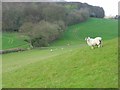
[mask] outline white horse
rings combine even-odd
[[[98,46],[99,47],[97,48],[102,47],[102,38],[101,37],[97,37],[93,39],[93,38],[88,37],[84,39],[86,40],[88,45],[91,46],[92,50],[94,47],[94,46]]]

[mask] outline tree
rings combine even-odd
[[[66,8],[60,5],[58,5],[53,3],[51,4],[50,4],[43,8],[43,14],[44,18],[46,21],[50,21],[51,22],[60,20],[65,21],[66,15]]]
[[[68,15],[67,18],[68,23],[67,21],[68,25],[76,24],[84,21],[86,21],[89,17],[89,12],[86,8],[84,9],[85,8],[78,10],[71,11]]]
[[[29,22],[24,23],[20,28],[19,32],[20,32],[25,35],[29,36],[28,42],[34,47],[48,46],[48,43],[55,40],[60,36],[60,32],[58,31],[62,28],[60,26],[54,23],[50,23],[43,20],[44,21],[40,21],[40,22],[36,24]]]

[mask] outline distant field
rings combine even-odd
[[[2,49],[5,50],[3,49],[17,48],[25,48],[29,47],[29,44],[23,40],[26,38],[26,37],[17,33],[3,33],[2,38]]]
[[[115,20],[99,19],[91,18],[93,19],[90,19],[86,22],[68,27],[68,28],[62,38],[57,41],[53,42],[50,47],[42,48],[37,48],[35,49],[22,52],[6,54],[3,55],[3,87],[6,88],[14,87],[18,88],[22,87],[31,88],[117,88],[118,86],[118,41],[117,34],[118,36],[117,27],[117,21]],[[101,48],[96,48],[92,50],[87,45],[84,39],[87,36],[92,36],[90,37],[101,36],[103,39],[103,45],[105,45]],[[49,50],[53,50],[52,52]]]

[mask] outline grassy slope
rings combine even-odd
[[[52,46],[57,45],[67,45],[68,43],[71,44],[77,44],[84,43],[85,37],[89,37],[87,36],[93,37],[93,38],[97,36],[100,36],[104,39],[102,40],[107,40],[117,37],[118,23],[116,20],[104,19],[100,19],[92,18],[87,21],[88,22],[78,24],[68,27],[68,28],[64,34],[62,35],[64,36],[50,45],[54,45]]]
[[[27,37],[22,37],[24,36],[17,34],[19,33],[3,33],[2,38],[2,48],[3,50],[13,48],[25,48],[29,47],[28,43],[23,40],[25,39],[22,39]]]
[[[89,21],[82,24],[74,25],[70,27],[69,26],[68,37],[67,34],[67,30],[65,36],[63,36],[63,42],[61,38],[61,40],[56,42],[50,47],[43,49],[37,49],[23,52],[7,54],[3,55],[3,87],[82,87],[94,88],[97,87],[106,87],[108,88],[113,87],[117,87],[118,83],[118,67],[117,63],[118,63],[117,59],[118,55],[117,48],[117,29],[116,27],[117,21],[113,21],[114,26],[108,29],[106,28],[107,31],[98,31],[101,33],[105,32],[105,34],[101,34],[102,37],[105,38],[104,43],[104,47],[102,48],[91,50],[86,44],[80,45],[78,45],[79,39],[74,39],[70,38],[70,36],[74,38],[74,33],[73,35],[69,32],[77,28],[81,28],[86,23],[86,25],[94,23],[92,25],[97,24],[93,22],[101,22],[100,26],[103,25],[102,20],[98,19],[93,19]],[[91,32],[95,28],[90,26],[88,27],[84,27],[84,31],[84,34],[82,34],[80,39],[82,40],[85,34],[86,33],[86,37],[90,32],[92,35],[91,36],[96,34],[96,36],[98,32],[96,31]],[[103,23],[106,22],[103,27],[107,26],[108,24],[112,23],[112,21],[111,20],[104,20],[103,18]],[[73,45],[67,46],[65,41],[67,41],[67,39],[72,42],[74,41]],[[85,30],[89,30],[86,28],[91,28],[88,34]],[[53,52],[50,52],[51,47],[53,50]],[[110,32],[109,31],[112,31],[112,33]],[[98,30],[100,29],[95,29]]]
[[[110,41],[106,41],[104,47],[102,48],[92,50],[88,47],[84,46],[80,47],[65,48],[64,50],[59,49],[51,53],[50,50],[45,50],[41,51],[37,50],[23,52],[17,53],[7,54],[3,56],[3,86],[6,87],[117,87],[118,77],[117,79],[118,72],[117,67],[118,69],[117,62],[117,40],[115,39]]]

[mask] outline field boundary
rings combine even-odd
[[[2,50],[0,50],[0,54],[5,54],[9,53],[22,51],[26,51],[27,49],[18,48],[14,48],[14,49]]]

